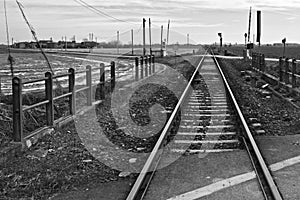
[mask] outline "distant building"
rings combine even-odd
[[[16,43],[13,45],[17,48],[23,49],[28,48],[30,47],[30,43],[26,42],[18,42],[20,43]]]
[[[93,41],[83,41],[85,42],[81,42],[81,48],[92,48],[97,47],[98,43]]]
[[[51,37],[50,40],[39,40],[39,45],[40,43],[41,48],[49,49],[58,48],[93,48],[98,46],[99,44],[99,43],[92,41],[85,41],[77,44],[75,40],[69,41],[62,41],[54,42]],[[29,48],[34,49],[38,47],[38,46],[37,42],[33,42],[33,41],[31,42],[21,42],[15,43],[11,46],[14,48],[18,48],[22,49]]]

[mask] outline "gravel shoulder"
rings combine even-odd
[[[250,63],[240,60],[232,60],[218,59],[221,66],[224,72],[226,77],[228,77],[229,83],[237,99],[240,106],[241,104],[242,111],[249,123],[249,118],[258,118],[258,122],[262,124],[262,128],[266,131],[263,135],[289,135],[300,134],[300,111],[289,104],[285,101],[273,95],[269,98],[262,94],[260,88],[253,84],[249,81],[247,82],[244,77],[241,76],[241,71],[249,70]],[[258,80],[262,83],[257,85],[264,84],[264,81]]]

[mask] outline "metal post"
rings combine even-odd
[[[49,102],[46,105],[46,118],[47,126],[52,126],[54,123],[54,114],[53,93],[53,79],[52,74],[51,72],[47,72],[46,71],[45,76],[47,79],[45,81],[45,90],[46,98]]]
[[[279,59],[279,81],[282,82],[283,80],[283,60],[281,56]]]
[[[296,59],[293,59],[292,62],[292,88],[295,88],[296,86]]]
[[[145,67],[145,77],[149,76],[148,75],[148,61],[147,56],[144,57]]]
[[[86,65],[86,84],[88,88],[87,91],[87,106],[91,106],[92,104],[92,68],[89,64],[87,67]]]
[[[113,60],[111,63],[111,91],[113,91],[115,86],[116,79],[115,78],[115,63]]]
[[[76,99],[75,86],[75,70],[72,68],[71,68],[68,70],[69,74],[69,93],[73,93],[69,96],[69,104],[70,114],[73,115],[76,113],[76,103],[75,105]]]
[[[105,99],[105,66],[102,62],[100,65],[100,98],[101,100]]]
[[[140,71],[141,70],[140,74],[140,78],[143,79],[143,75],[144,77],[143,72],[144,74],[143,69],[143,65],[144,61],[143,63],[144,59],[142,55],[140,58],[140,69],[141,67]]]
[[[138,67],[139,65],[139,58],[137,57],[135,57],[135,80],[138,81],[138,77],[139,71]]]
[[[290,59],[286,58],[285,61],[285,83],[288,84],[289,84],[289,76],[288,72],[289,68],[289,61],[288,60]]]
[[[22,142],[23,138],[23,116],[22,97],[22,80],[17,77],[14,77],[12,80],[12,84],[13,102],[13,140],[16,142]]]

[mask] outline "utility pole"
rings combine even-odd
[[[189,34],[187,34],[187,46],[189,46]]]
[[[170,20],[168,20],[167,34],[166,48],[165,49],[167,53],[167,48],[169,40],[169,36],[170,24]]]
[[[131,31],[131,41],[132,51],[132,55],[134,55],[134,41],[133,28]]]
[[[248,32],[248,42],[250,42],[250,38],[251,24],[251,11],[252,7],[250,7],[249,15],[249,19]],[[254,40],[253,41],[254,43]]]
[[[65,35],[65,51],[67,51],[67,39]]]
[[[151,44],[152,46],[151,41],[151,20],[149,17],[149,36],[150,50],[150,55],[152,55],[152,47]]]
[[[119,54],[119,31],[117,31],[117,54]]]
[[[146,20],[147,19],[143,18],[143,56],[147,55],[146,54],[145,40],[145,26]]]
[[[161,27],[161,53],[163,50],[163,24]]]

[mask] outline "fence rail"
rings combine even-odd
[[[278,68],[272,69],[271,69],[267,66],[266,65],[265,58],[264,54],[257,53],[253,52],[252,55],[252,68],[263,73],[271,74],[276,76],[278,79],[278,81],[287,85],[291,85],[292,87],[293,88],[300,87],[300,74],[297,74],[297,70],[299,67],[299,63],[294,59],[285,58],[285,59],[281,57],[278,59]]]
[[[41,106],[45,106],[46,122],[46,126],[51,127],[55,125],[54,110],[54,105],[57,100],[64,98],[68,98],[68,106],[69,116],[76,114],[76,94],[80,92],[86,92],[86,106],[92,106],[93,102],[92,92],[93,88],[92,79],[93,70],[100,70],[99,87],[100,100],[105,100],[105,83],[110,82],[111,92],[114,89],[116,81],[116,65],[113,60],[109,66],[105,66],[102,62],[99,67],[92,68],[89,64],[85,69],[76,72],[73,68],[70,68],[66,74],[54,75],[50,72],[46,72],[44,78],[27,81],[21,81],[23,80],[15,76],[12,80],[13,111],[13,140],[16,142],[24,142],[23,123],[24,125],[24,112]],[[45,100],[26,106],[23,105],[23,86],[27,84],[38,83],[37,82],[44,82],[44,86]],[[136,57],[135,60],[135,72],[134,80],[136,81],[155,73],[155,60],[153,54],[152,56]],[[68,83],[67,92],[54,97],[54,79],[68,77]],[[86,81],[85,86],[75,90],[75,75],[80,73],[86,73]],[[110,79],[105,79],[105,67],[110,67]]]

